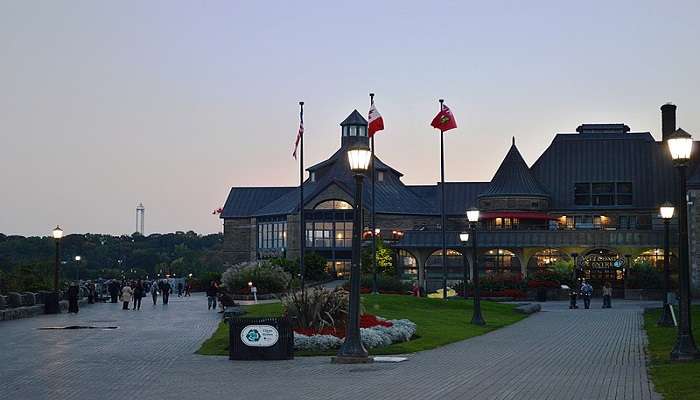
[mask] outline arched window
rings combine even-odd
[[[531,270],[542,269],[547,268],[552,266],[559,261],[569,261],[570,257],[564,253],[559,250],[555,249],[545,249],[536,253],[529,259],[528,264],[528,269]]]
[[[513,274],[521,274],[520,262],[517,256],[512,252],[506,249],[492,249],[485,252],[482,256],[483,261],[480,265],[480,270],[484,271],[488,274],[504,274],[508,275]]]
[[[341,200],[328,200],[320,203],[315,206],[314,209],[331,210],[349,210],[353,208],[351,204]]]
[[[455,250],[447,249],[446,255],[447,271],[447,278],[451,280],[463,280],[464,276],[464,259],[461,253]],[[426,262],[426,273],[428,279],[442,279],[443,274],[442,267],[442,250],[437,250],[429,256]]]
[[[655,249],[651,249],[643,252],[637,257],[633,258],[633,264],[632,268],[637,265],[643,264],[647,264],[654,268],[658,270],[663,270],[664,256],[664,250],[659,248]],[[669,262],[670,266],[675,266],[676,264],[675,254],[671,251],[669,254]]]

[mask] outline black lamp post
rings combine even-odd
[[[691,315],[690,308],[691,304],[690,291],[690,272],[688,246],[686,169],[690,159],[693,143],[691,135],[679,128],[668,137],[667,141],[673,161],[678,173],[679,186],[677,195],[679,211],[678,217],[679,247],[679,289],[680,294],[679,309],[679,322],[677,340],[670,356],[671,360],[678,361],[688,361],[700,358],[700,354],[694,342],[691,325]]]
[[[658,327],[659,326],[669,327],[674,325],[673,319],[668,302],[668,296],[670,289],[670,267],[669,262],[670,250],[669,239],[670,233],[670,221],[674,214],[674,208],[672,204],[667,202],[660,206],[660,215],[664,223],[664,246],[663,250],[664,254],[664,269],[662,314],[657,322]]]
[[[379,294],[378,287],[378,283],[377,278],[378,280],[377,269],[377,258],[376,251],[377,239],[381,231],[379,228],[375,228],[372,233],[372,237],[373,241],[372,245],[373,247],[373,252],[372,256],[373,258],[372,263],[373,279],[373,283],[372,294]]]
[[[474,299],[473,314],[471,323],[475,325],[485,325],[486,323],[482,315],[480,304],[480,296],[479,273],[478,265],[477,242],[477,226],[480,212],[477,208],[473,208],[467,211],[467,217],[471,227],[472,251],[472,278],[474,289]]]
[[[76,281],[78,284],[79,285],[80,278],[79,277],[79,269],[81,260],[81,256],[80,255],[76,255],[74,258],[76,265]]]
[[[462,252],[463,256],[463,296],[466,301],[468,299],[467,286],[469,276],[468,272],[467,249],[467,244],[469,240],[469,233],[464,232],[459,234],[459,239],[463,246]]]
[[[348,159],[351,170],[354,174],[356,183],[355,196],[352,247],[352,257],[350,283],[349,307],[345,339],[336,356],[331,360],[336,363],[367,363],[372,361],[362,343],[360,333],[360,261],[362,226],[362,190],[364,175],[367,171],[371,157],[371,151],[365,146],[351,147],[348,151]]]
[[[54,276],[54,292],[46,296],[45,301],[45,313],[52,314],[60,313],[60,307],[59,302],[60,298],[59,291],[59,279],[60,257],[60,242],[63,235],[63,230],[58,226],[52,231],[52,235],[55,241],[55,253]]]

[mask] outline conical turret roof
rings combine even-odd
[[[521,196],[530,196],[549,197],[548,193],[544,190],[530,170],[520,153],[515,144],[514,137],[512,145],[490,183],[488,187],[479,197]]]

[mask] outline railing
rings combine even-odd
[[[559,230],[555,231],[545,230],[511,231],[480,231],[478,240],[480,247],[554,247],[583,245],[588,246],[614,246],[657,247],[663,246],[663,231],[647,230]],[[671,244],[677,242],[675,235],[671,235]]]

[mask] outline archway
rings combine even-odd
[[[425,278],[428,284],[428,289],[433,290],[434,288],[441,287],[442,278],[443,278],[442,257],[442,250],[435,250],[427,259],[425,265]],[[449,281],[464,280],[464,258],[461,252],[447,248],[446,254],[447,274],[447,280]]]
[[[482,261],[479,265],[480,271],[484,271],[487,275],[501,275],[509,277],[514,276],[521,276],[521,264],[519,259],[514,252],[506,249],[496,248],[498,249],[491,249],[484,252],[481,257]]]

